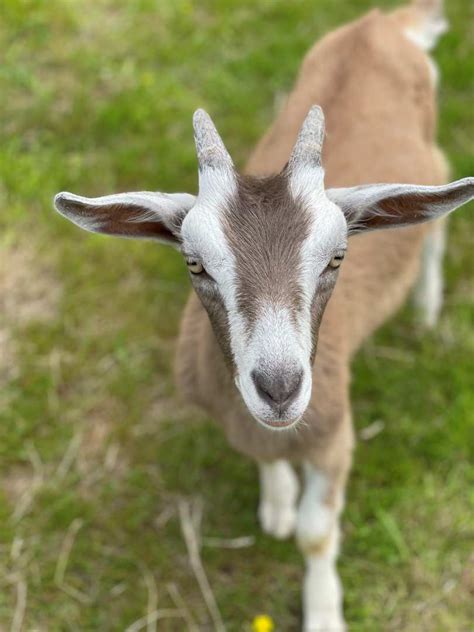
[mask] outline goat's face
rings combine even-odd
[[[196,131],[200,168],[200,191],[196,203],[184,219],[181,229],[182,251],[187,261],[193,285],[209,315],[217,338],[233,371],[235,382],[251,414],[261,423],[276,429],[288,428],[300,420],[308,406],[312,385],[312,368],[321,318],[336,281],[338,268],[346,250],[347,224],[342,211],[325,196],[323,185],[323,173],[313,145],[312,160],[306,162],[295,159],[296,148],[290,163],[281,174],[265,178],[243,177],[237,175],[209,120],[198,118]],[[321,121],[318,109],[314,114],[312,138],[322,139]],[[200,125],[205,127],[212,164],[207,160],[206,147],[200,141]]]
[[[171,243],[181,250],[187,262],[193,285],[209,315],[214,330],[247,407],[259,422],[275,430],[291,427],[302,417],[309,403],[312,385],[312,367],[322,315],[336,283],[338,268],[344,256],[348,232],[403,226],[440,217],[473,198],[474,179],[469,178],[441,187],[389,184],[325,190],[320,157],[324,133],[323,115],[319,107],[313,107],[306,118],[287,166],[279,175],[259,179],[239,176],[212,122],[204,112],[197,111],[194,122],[199,169],[199,195],[138,192],[87,198],[62,192],[54,198],[57,210],[79,226],[94,232],[152,239]]]

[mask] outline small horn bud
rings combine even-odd
[[[233,169],[233,164],[232,159],[227,151],[221,138],[209,115],[203,109],[198,109],[194,114],[193,119],[194,133],[198,162],[200,171],[207,169]]]
[[[303,123],[289,161],[289,169],[292,170],[303,166],[317,168],[321,168],[321,154],[325,132],[325,124],[323,111],[318,105],[312,106]]]

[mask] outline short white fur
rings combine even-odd
[[[259,463],[260,485],[260,498],[258,514],[261,526],[264,532],[273,536],[278,539],[288,538],[293,532],[296,524],[297,514],[296,504],[299,491],[299,483],[298,478],[291,465],[286,460],[279,460],[269,463]]]
[[[339,550],[339,528],[338,521],[343,503],[341,492],[335,497],[333,506],[326,504],[329,493],[329,478],[323,473],[307,462],[304,467],[305,479],[305,486],[298,510],[296,532],[297,542],[306,560],[306,571],[303,592],[304,632],[322,632],[331,631],[342,632],[345,628],[342,610],[342,589],[336,566],[336,561]]]

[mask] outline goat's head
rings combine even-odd
[[[465,179],[443,187],[426,187],[410,185],[368,185],[350,188],[325,190],[321,154],[324,132],[324,119],[321,109],[315,105],[310,111],[303,125],[288,163],[280,174],[263,178],[239,176],[225,147],[209,116],[201,110],[195,113],[194,126],[199,168],[199,194],[126,193],[86,199],[66,192],[55,197],[55,209],[79,226],[91,231],[124,236],[147,238],[174,244],[185,256],[193,286],[208,313],[216,336],[231,369],[237,386],[251,414],[261,423],[276,430],[291,427],[301,419],[309,403],[312,385],[312,369],[321,319],[336,282],[338,269],[344,257],[348,234],[358,231],[407,225],[441,217],[472,198],[474,194],[474,178]]]

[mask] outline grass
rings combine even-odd
[[[2,306],[0,320],[0,630],[123,630],[152,609],[176,608],[176,589],[203,630],[211,629],[207,611],[188,562],[177,509],[180,498],[201,499],[203,509],[202,534],[222,538],[255,537],[254,545],[239,551],[204,545],[202,558],[228,631],[248,630],[254,615],[267,611],[281,632],[299,628],[302,563],[294,546],[261,536],[256,520],[257,484],[255,466],[231,451],[211,422],[199,413],[181,408],[175,399],[169,370],[179,315],[190,287],[179,256],[164,247],[89,236],[75,229],[51,212],[51,196],[62,188],[90,195],[129,189],[196,190],[196,167],[191,131],[191,112],[200,105],[210,110],[239,165],[271,119],[277,97],[289,90],[304,51],[325,31],[368,10],[371,2],[214,0],[113,1],[7,0],[2,4],[0,91],[0,227]],[[446,306],[437,332],[421,335],[409,307],[362,350],[354,366],[353,398],[357,429],[382,420],[384,430],[370,441],[359,441],[343,524],[345,538],[340,567],[345,589],[347,617],[353,631],[462,632],[472,625],[472,530],[473,315],[471,206],[452,218],[447,273]],[[442,74],[440,139],[458,178],[474,173],[474,120],[472,114],[474,65],[472,9],[462,0],[450,0],[448,10],[452,28],[435,54]],[[166,632],[184,629],[181,619],[165,619],[147,627]]]

